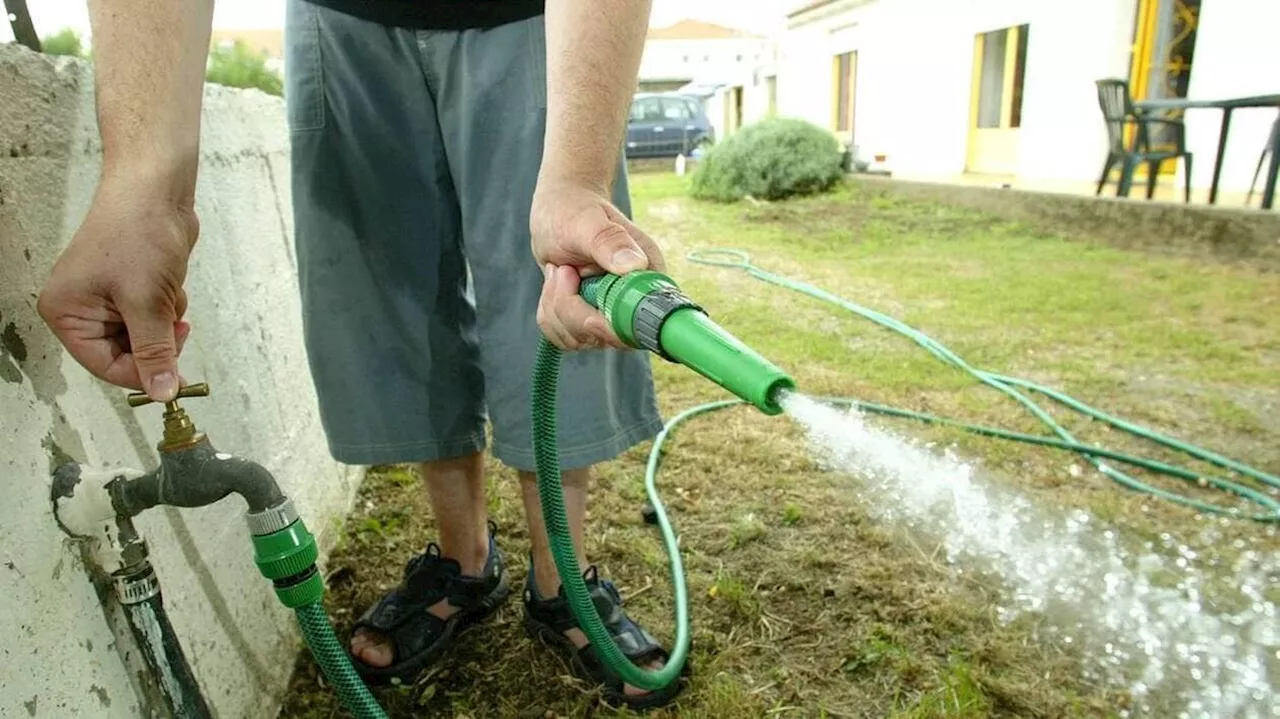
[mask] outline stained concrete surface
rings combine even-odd
[[[48,495],[51,469],[68,458],[98,466],[152,468],[161,428],[159,407],[128,408],[123,391],[95,380],[69,357],[36,315],[36,293],[88,208],[100,168],[91,66],[81,61],[37,55],[14,45],[0,45],[0,484],[10,492],[0,504],[0,636],[0,717],[133,717],[145,714],[144,692],[135,679],[136,657],[125,658],[127,637],[103,608],[77,546],[57,528]],[[193,330],[179,365],[188,381],[209,381],[213,396],[186,401],[188,412],[219,449],[252,458],[271,470],[324,544],[347,509],[361,473],[331,461],[322,435],[303,349],[292,251],[287,135],[282,101],[260,93],[208,86],[202,125],[202,161],[196,196],[201,232],[186,282]],[[175,629],[215,712],[224,717],[273,717],[299,644],[291,613],[282,608],[253,565],[242,500],[233,496],[212,507],[192,510],[150,509],[136,523],[149,544]]]

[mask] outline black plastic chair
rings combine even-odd
[[[1108,153],[1095,195],[1100,195],[1112,170],[1119,164],[1120,176],[1117,182],[1117,196],[1127,197],[1131,187],[1135,168],[1144,162],[1147,166],[1147,200],[1153,197],[1160,164],[1166,160],[1180,158],[1186,163],[1184,201],[1190,203],[1192,154],[1186,150],[1185,127],[1182,120],[1155,116],[1136,110],[1131,99],[1127,82],[1119,79],[1105,79],[1096,81],[1099,104],[1106,124],[1109,143]],[[1167,127],[1172,138],[1173,149],[1155,149],[1152,145],[1152,128]],[[1127,149],[1124,144],[1125,128],[1131,125],[1135,128],[1133,146]]]
[[[1279,112],[1276,119],[1273,124],[1269,138],[1260,155],[1245,203],[1247,207],[1250,203],[1261,171],[1268,154],[1276,152],[1277,147],[1277,143],[1280,143],[1280,114]]]

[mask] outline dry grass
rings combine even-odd
[[[1273,419],[1280,404],[1280,278],[1243,269],[1128,253],[1098,244],[1065,241],[975,213],[898,199],[881,191],[849,187],[825,198],[773,205],[710,206],[684,199],[682,180],[658,175],[633,177],[640,223],[665,244],[672,274],[719,322],[790,370],[806,392],[850,396],[1023,431],[1041,431],[1012,401],[947,369],[909,341],[798,295],[772,289],[740,272],[690,265],[681,258],[691,249],[730,245],[751,251],[758,263],[896,316],[948,345],[976,366],[1039,380],[1112,412],[1274,472],[1280,471],[1280,431]],[[1083,682],[1069,648],[1033,638],[1034,617],[1003,625],[991,613],[1000,589],[974,581],[958,583],[934,547],[877,524],[847,478],[824,472],[809,458],[796,426],[738,407],[693,421],[675,435],[666,454],[660,486],[680,535],[692,600],[694,683],[668,716],[1016,717],[1107,716],[1124,706],[1125,695]],[[495,621],[468,635],[450,662],[430,670],[415,684],[377,693],[393,716],[611,716],[554,656],[523,637],[515,599]],[[953,444],[993,477],[1049,507],[1085,507],[1138,540],[1167,530],[1192,546],[1204,520],[1188,510],[1126,491],[1089,470],[1073,477],[1071,455],[896,422],[894,427]],[[434,536],[422,486],[404,469],[381,468],[369,478],[327,569],[334,578],[325,601],[343,638],[355,616],[398,578],[404,561]],[[647,445],[600,468],[589,517],[588,555],[631,597],[630,611],[661,638],[671,638],[669,586],[658,534],[640,520]],[[516,580],[521,582],[527,544],[514,474],[491,464],[491,510]],[[283,717],[344,716],[307,655],[302,655]],[[682,368],[655,364],[664,413],[724,396],[720,390]],[[1225,528],[1225,542],[1240,538],[1262,551],[1280,551],[1275,535],[1243,520]],[[1083,439],[1160,456],[1149,447],[1074,421]]]

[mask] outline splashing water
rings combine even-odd
[[[931,535],[943,544],[954,572],[995,571],[1008,588],[1007,606],[998,607],[1003,622],[1029,611],[1042,615],[1059,641],[1079,647],[1086,658],[1085,677],[1126,686],[1139,714],[1186,717],[1280,717],[1280,613],[1271,597],[1280,587],[1280,559],[1270,552],[1242,551],[1230,568],[1165,534],[1137,552],[1084,511],[1075,510],[1062,517],[1040,510],[1020,494],[982,483],[971,466],[946,453],[941,455],[869,425],[860,413],[838,409],[794,393],[782,400],[785,411],[805,428],[815,452],[830,468],[862,478],[870,512],[881,521],[915,533]],[[1217,533],[1212,519],[1201,540],[1210,545]],[[1231,573],[1226,585],[1218,575],[1225,569]],[[1258,530],[1274,537],[1275,527]]]

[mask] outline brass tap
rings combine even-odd
[[[205,435],[198,431],[194,423],[188,416],[186,412],[177,402],[177,398],[205,397],[211,393],[208,383],[197,383],[180,388],[175,399],[164,404],[163,422],[164,426],[163,439],[157,446],[160,451],[167,452],[188,448],[202,441]],[[139,407],[155,402],[145,393],[130,393],[126,399],[131,407]]]

